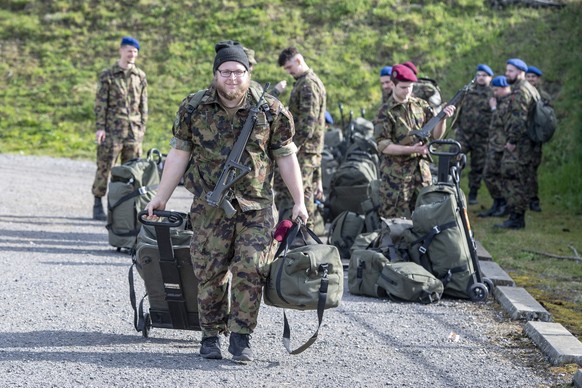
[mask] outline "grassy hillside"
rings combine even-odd
[[[506,58],[518,56],[544,70],[546,86],[554,96],[562,128],[547,150],[542,174],[545,194],[571,210],[582,211],[582,175],[574,173],[581,167],[582,153],[574,145],[582,140],[579,128],[582,119],[579,107],[581,102],[579,62],[582,50],[575,36],[580,36],[580,25],[576,22],[582,13],[581,2],[570,2],[562,9],[505,8],[492,10],[483,0],[432,1],[379,0],[231,1],[185,1],[137,0],[113,2],[94,0],[74,0],[43,1],[5,0],[0,5],[0,144],[2,151],[68,156],[75,158],[93,158],[93,106],[97,72],[116,61],[119,38],[125,34],[135,35],[143,45],[138,63],[148,74],[151,112],[145,146],[167,149],[168,132],[179,101],[189,93],[205,87],[210,79],[214,43],[223,39],[236,39],[256,50],[259,63],[254,74],[255,80],[274,82],[288,77],[275,63],[280,50],[290,45],[297,45],[324,82],[328,91],[330,111],[338,118],[337,102],[358,113],[363,107],[371,118],[376,111],[380,97],[377,72],[384,65],[410,60],[418,64],[422,74],[439,80],[445,97],[449,97],[473,76],[476,63],[486,62],[497,72],[502,72]]]
[[[326,85],[330,112],[339,120],[338,102],[357,113],[362,107],[372,119],[380,99],[378,72],[382,66],[412,59],[418,66],[421,74],[438,80],[445,98],[449,98],[473,76],[476,64],[487,63],[498,73],[503,73],[506,58],[519,57],[543,70],[546,89],[552,94],[560,121],[560,131],[545,148],[540,175],[544,214],[528,215],[528,228],[522,233],[492,234],[490,222],[476,221],[477,234],[496,258],[529,286],[537,278],[551,278],[551,286],[544,284],[545,290],[574,303],[567,314],[573,314],[569,328],[582,336],[582,301],[566,289],[575,288],[582,276],[580,268],[523,252],[524,246],[571,255],[569,244],[582,250],[579,242],[582,207],[582,134],[582,73],[581,69],[582,1],[565,0],[566,7],[548,9],[517,7],[493,9],[484,0],[305,0],[301,1],[263,0],[234,1],[230,0],[134,0],[114,1],[92,0],[2,0],[0,7],[0,151],[93,159],[95,150],[93,105],[98,72],[118,59],[117,49],[121,35],[132,35],[139,39],[142,47],[138,64],[149,75],[150,117],[144,148],[157,147],[167,152],[171,125],[179,103],[187,94],[207,86],[211,77],[214,44],[219,40],[235,39],[256,50],[258,63],[253,78],[261,82],[292,81],[276,64],[277,55],[285,47],[296,44]],[[558,309],[550,310],[560,320],[567,321]],[[563,273],[557,276],[551,268],[563,268]]]

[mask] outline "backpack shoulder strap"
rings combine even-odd
[[[187,114],[185,119],[188,126],[190,126],[193,113],[194,113],[200,104],[205,94],[208,89],[203,89],[191,94],[187,97],[188,101],[187,106]]]

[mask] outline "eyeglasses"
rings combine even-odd
[[[233,71],[229,70],[218,70],[220,69],[217,70],[221,76],[225,78],[229,78],[233,75],[236,77],[234,78],[239,78],[243,76],[247,71],[245,70],[237,70]]]

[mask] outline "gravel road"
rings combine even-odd
[[[370,298],[351,296],[346,289],[341,307],[326,311],[319,338],[311,348],[296,356],[288,356],[281,342],[283,320],[282,310],[267,306],[262,307],[258,326],[252,338],[256,361],[245,366],[229,360],[227,341],[223,341],[224,360],[205,360],[198,355],[200,332],[159,329],[153,328],[148,339],[133,330],[133,313],[129,302],[127,276],[131,258],[109,246],[104,223],[91,220],[92,198],[90,188],[95,169],[93,162],[63,159],[0,154],[0,261],[2,290],[0,294],[0,385],[14,387],[45,386],[210,387],[367,387],[388,386],[411,387],[521,387],[552,386],[564,383],[551,369],[540,352],[522,332],[522,324],[509,321],[495,301],[480,304],[448,299],[434,305],[401,304]],[[289,311],[293,347],[310,337],[317,324],[316,313]],[[187,211],[190,203],[189,194],[180,186],[172,198],[169,209]]]

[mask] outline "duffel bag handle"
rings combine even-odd
[[[307,232],[312,239],[318,244],[323,244],[320,238],[309,228],[305,225],[297,222],[293,222],[293,224],[288,230],[284,236],[282,241],[274,257],[278,257],[282,253],[288,251],[293,242],[297,237],[300,230]],[[301,235],[305,243],[307,244],[303,235]]]
[[[147,210],[142,210],[138,215],[139,221],[143,224],[152,226],[161,225],[169,227],[178,227],[183,224],[185,214],[171,211],[154,210],[153,214],[158,217],[164,217],[167,219],[162,221],[157,221],[149,220],[145,218],[148,214]]]

